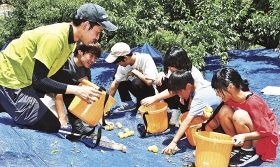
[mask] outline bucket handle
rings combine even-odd
[[[213,119],[217,114],[220,110],[221,108],[224,104],[224,102],[221,102],[215,110],[214,110],[212,115],[211,116],[206,122],[202,123],[202,126],[196,130],[199,131],[205,131],[205,128],[208,123],[212,120],[213,120]]]
[[[142,138],[146,136],[147,132],[148,126],[146,118],[146,115],[149,113],[147,111],[143,113],[144,126],[143,124],[139,124],[137,125],[137,129],[140,135],[141,138],[142,136]]]
[[[76,136],[72,134],[66,136],[67,139],[72,141],[75,140],[82,140],[83,138],[90,137],[94,132],[96,127],[93,127],[93,130],[86,134],[78,136]],[[102,135],[102,127],[100,127],[102,126],[98,127],[97,134],[96,142],[94,146],[91,148],[94,148],[99,145]],[[106,93],[104,103],[104,108],[109,97],[109,94]],[[104,113],[103,111],[102,120],[102,125],[104,126],[106,125],[104,117]],[[104,91],[102,90],[106,91],[107,90],[103,87],[99,87],[98,91]]]
[[[105,107],[105,106],[109,98],[109,94],[107,92],[105,95],[104,106],[103,104],[103,111]],[[104,110],[103,112],[102,117],[102,126],[106,126],[107,125],[105,121],[105,119]],[[104,87],[100,86],[98,90],[101,91],[105,91],[106,93],[106,89]]]

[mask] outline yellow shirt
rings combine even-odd
[[[69,44],[68,41],[70,23],[59,23],[54,25],[43,26],[23,33],[20,38],[13,40],[7,47],[7,48],[0,52],[0,85],[6,87],[15,89],[19,88],[23,88],[31,85],[32,81],[33,71],[35,60],[36,59],[43,63],[50,70],[47,77],[49,77],[56,73],[63,65],[66,61],[69,56],[75,49],[75,44]]]

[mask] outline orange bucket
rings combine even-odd
[[[104,109],[104,113],[106,116],[108,112],[111,108],[116,102],[116,101],[110,94],[105,105]],[[84,79],[83,78],[80,82],[83,84],[81,85],[91,86],[97,89],[101,88],[100,87],[93,83],[88,80]],[[103,91],[101,91],[105,93],[107,92]]]
[[[227,167],[229,163],[231,151],[232,151],[233,143],[231,136],[224,134],[214,132],[200,131],[201,132],[196,132],[195,137],[196,135],[196,145],[195,166],[198,167]]]
[[[107,115],[111,108],[116,102],[116,100],[111,96],[109,96],[105,105],[104,110],[104,115]]]
[[[196,124],[200,124],[205,121],[204,117],[202,116],[197,116],[195,117],[194,117],[192,121],[190,123],[189,127],[186,129],[185,134],[189,142],[192,146],[196,146],[195,139],[195,134],[194,134],[199,126]],[[180,120],[180,124],[182,123],[187,116],[188,112],[184,113],[180,116],[179,122]],[[207,130],[209,131],[208,128]]]
[[[143,118],[144,114],[147,121],[147,124],[146,131],[150,133],[157,133],[164,132],[168,127],[168,122],[167,107],[168,107],[167,103],[163,102],[158,102],[149,106],[145,106],[141,105],[138,110],[139,110]]]
[[[89,104],[85,101],[80,98],[81,97],[75,96],[68,108],[69,111],[76,116],[88,124],[94,126],[97,124],[102,117],[104,112],[105,115],[108,110],[116,103],[115,99],[111,96],[110,95],[104,107],[105,96],[106,98],[106,93],[107,92],[103,91],[102,92],[99,99],[91,104]],[[99,87],[93,83],[87,80],[82,80],[81,82],[82,84],[81,85],[91,86],[97,89],[99,89]]]

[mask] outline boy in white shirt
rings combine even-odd
[[[136,108],[140,107],[140,101],[146,97],[155,95],[155,81],[157,78],[158,72],[155,64],[152,58],[149,54],[139,53],[132,53],[130,48],[128,44],[122,42],[118,42],[111,48],[111,52],[105,60],[109,63],[119,64],[115,77],[115,78],[110,87],[110,91],[109,92],[113,97],[118,89],[121,100],[123,104],[118,110],[130,110],[134,109],[130,93],[135,96],[137,101]]]

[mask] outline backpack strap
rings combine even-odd
[[[107,125],[105,121],[105,117],[104,112],[103,110],[102,119],[102,126],[106,126]],[[109,97],[109,95],[110,94],[106,93],[104,103],[104,109],[105,107],[105,106]]]
[[[213,113],[209,119],[204,123],[202,123],[202,127],[200,128],[198,128],[198,130],[205,131],[205,128],[208,123],[212,120],[213,120],[213,119],[217,114],[221,108],[224,104],[224,102],[221,102],[213,112]]]

